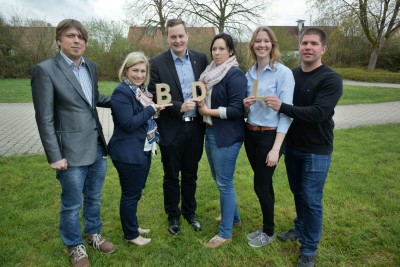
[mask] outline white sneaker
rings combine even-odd
[[[275,239],[275,237],[273,236],[269,236],[265,233],[262,233],[257,236],[257,237],[253,239],[248,242],[248,245],[252,247],[256,247],[259,248],[264,246],[274,241]]]

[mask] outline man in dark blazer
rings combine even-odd
[[[67,246],[71,263],[75,266],[90,266],[81,234],[79,213],[84,202],[83,212],[84,228],[87,241],[90,245],[104,253],[111,253],[116,249],[112,243],[105,240],[101,235],[100,205],[101,195],[107,168],[106,145],[96,107],[110,107],[110,97],[99,94],[97,80],[97,67],[95,63],[82,57],[85,50],[88,37],[87,31],[79,21],[67,19],[60,22],[56,29],[56,41],[60,50],[55,57],[40,63],[34,67],[31,81],[33,102],[36,114],[36,120],[40,136],[48,161],[52,168],[56,170],[56,176],[61,185],[60,233],[63,243]]]
[[[199,79],[200,75],[205,69],[208,63],[205,54],[193,51],[187,50],[188,36],[185,24],[181,19],[170,19],[167,23],[167,41],[170,46],[169,50],[151,59],[151,80],[148,88],[151,93],[156,94],[155,84],[164,83],[169,84],[173,106],[166,108],[160,115],[158,122],[158,127],[161,139],[159,145],[162,157],[164,172],[163,188],[164,194],[164,205],[165,211],[168,215],[169,225],[168,229],[171,234],[177,234],[180,230],[179,218],[181,214],[196,231],[201,230],[200,222],[196,219],[195,214],[197,204],[195,197],[197,177],[198,163],[202,156],[204,139],[204,127],[201,117],[197,111],[197,103],[192,100],[191,84]],[[181,197],[182,201],[181,210],[179,206]],[[179,173],[181,173],[181,183],[179,179]]]

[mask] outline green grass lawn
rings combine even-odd
[[[377,103],[393,101],[400,101],[400,89],[392,88],[371,87],[357,86],[352,86],[344,85],[344,93],[338,105]],[[0,82],[0,103],[13,103],[32,102],[30,80],[26,79],[2,79]],[[111,81],[99,81],[99,89],[102,93],[107,95],[111,94],[113,90],[118,83]]]
[[[30,79],[0,79],[0,103],[23,103],[32,102]],[[118,83],[119,82],[113,81],[99,81],[99,89],[103,94],[110,95]]]
[[[358,86],[344,85],[343,94],[338,104],[339,105],[364,104],[379,103],[395,101],[400,101],[400,88],[390,88],[372,87]]]
[[[335,148],[324,195],[324,224],[322,238],[316,259],[317,266],[400,266],[400,226],[399,222],[400,208],[399,202],[400,196],[400,143],[398,139],[400,124],[385,125],[335,130]],[[88,247],[88,253],[93,266],[295,266],[299,247],[299,242],[284,243],[277,240],[264,248],[257,249],[247,246],[246,234],[261,227],[261,214],[258,201],[253,190],[252,171],[242,148],[238,161],[235,176],[235,183],[242,226],[233,229],[233,242],[216,250],[205,250],[202,245],[218,231],[218,226],[214,219],[219,213],[218,189],[211,176],[206,156],[201,159],[197,194],[198,206],[198,217],[202,223],[203,230],[195,233],[186,222],[182,222],[182,230],[178,236],[171,236],[167,231],[168,222],[163,209],[162,176],[163,171],[159,156],[154,158],[146,187],[139,205],[138,215],[142,227],[153,229],[149,235],[154,241],[147,246],[139,247],[124,243],[119,217],[119,206],[120,190],[117,173],[110,160],[102,201],[103,234],[119,247],[113,255],[103,255]],[[69,261],[58,233],[60,187],[43,154],[37,156],[0,157],[0,238],[0,266],[67,266]],[[275,216],[276,232],[289,229],[295,215],[294,206],[282,159],[274,177],[276,200]]]
[[[380,69],[376,69],[373,71],[368,71],[367,69],[359,68],[347,68],[333,67],[333,69],[339,73],[343,79],[347,79],[351,80],[369,82],[395,83],[400,83],[400,72],[393,72],[385,70]]]

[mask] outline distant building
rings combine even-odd
[[[54,38],[55,34],[55,28],[48,24],[40,22],[38,26],[18,27],[10,26],[6,24],[1,25],[0,56],[0,61],[2,64],[0,70],[0,78],[25,78],[30,76],[32,66],[43,60],[52,56],[56,53],[57,49],[56,42]]]
[[[9,27],[11,33],[15,41],[18,41],[21,47],[22,47],[39,57],[45,58],[52,55],[57,47],[55,39],[55,27],[53,27],[48,23],[46,27],[34,27],[30,26],[26,27],[21,26],[19,27]],[[9,51],[12,53],[14,51]]]

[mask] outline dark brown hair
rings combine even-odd
[[[309,27],[311,28],[305,28],[302,33],[300,39],[300,43],[303,39],[304,35],[309,35],[314,34],[319,36],[320,37],[320,41],[323,46],[326,46],[327,44],[327,38],[326,34],[322,29],[314,27]]]
[[[86,44],[88,40],[88,33],[87,31],[81,22],[78,21],[73,19],[66,19],[59,22],[59,23],[56,28],[56,35],[55,37],[56,41],[60,41],[61,39],[62,34],[66,31],[71,28],[74,28],[79,31],[82,36]]]
[[[220,33],[216,35],[215,35],[212,41],[210,47],[210,51],[211,57],[212,59],[212,49],[214,44],[217,39],[222,39],[224,40],[228,50],[229,53],[230,51],[230,56],[232,56],[236,54],[236,50],[235,50],[233,38],[228,34],[224,33]]]

